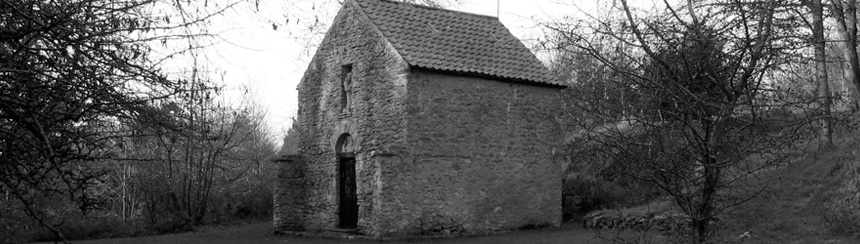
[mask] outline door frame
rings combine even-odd
[[[351,152],[338,153],[337,161],[338,167],[337,181],[338,185],[338,228],[347,229],[353,229],[357,228],[358,217],[357,186],[356,161],[355,154]]]

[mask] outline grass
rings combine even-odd
[[[264,222],[191,233],[141,237],[77,241],[73,243],[78,244],[185,244],[196,243],[219,244],[238,244],[294,243],[317,244],[343,243],[364,244],[384,243],[389,244],[453,244],[457,243],[472,244],[497,244],[506,243],[539,244],[573,243],[580,244],[607,244],[612,242],[598,237],[597,233],[591,230],[582,229],[578,223],[568,223],[558,227],[518,231],[495,235],[468,237],[400,240],[396,241],[379,241],[355,239],[338,239],[310,238],[273,235],[271,223]]]
[[[840,224],[833,221],[833,201],[841,194],[839,189],[858,175],[848,173],[847,168],[860,162],[857,151],[860,146],[860,137],[855,130],[841,128],[842,136],[834,140],[835,148],[827,150],[815,150],[818,146],[815,140],[808,142],[797,142],[804,145],[810,153],[802,157],[790,166],[774,170],[761,176],[762,180],[771,183],[768,191],[726,213],[724,234],[729,237],[747,232],[751,236],[742,243],[847,243],[860,243],[859,239],[854,234],[841,231],[837,228]],[[860,219],[852,219],[854,224],[860,223]]]
[[[818,150],[817,140],[795,142],[804,151],[797,151],[804,154],[789,166],[763,171],[747,180],[742,184],[752,186],[768,184],[767,191],[719,216],[720,222],[718,226],[721,240],[742,243],[824,243],[837,244],[860,243],[860,163],[860,130],[842,127],[834,140],[835,148],[827,150]],[[644,215],[677,211],[672,201],[665,199],[658,199],[645,205],[621,209],[621,214],[634,215]]]

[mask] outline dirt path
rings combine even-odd
[[[403,243],[417,244],[426,243],[450,244],[457,243],[480,244],[500,244],[504,243],[533,244],[553,244],[557,243],[576,244],[598,244],[611,243],[596,238],[595,232],[581,228],[579,224],[573,223],[566,224],[561,227],[520,231],[488,236],[433,239],[418,239],[382,242],[378,241],[313,238],[293,237],[272,235],[270,223],[257,223],[203,232],[129,238],[105,239],[81,241],[71,241],[77,244],[200,244],[232,244],[287,243],[318,244],[341,243],[367,244],[376,243],[396,244]]]

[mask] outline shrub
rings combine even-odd
[[[594,146],[582,145],[569,145],[573,150],[569,151],[571,161],[563,180],[563,211],[565,219],[576,219],[591,211],[602,209],[626,207],[646,203],[662,195],[656,187],[650,187],[644,183],[629,176],[631,168],[625,166],[626,162],[606,157],[596,152]]]
[[[156,223],[150,224],[150,229],[156,233],[160,234],[188,232],[194,230],[195,224],[192,218],[186,216],[176,215],[172,215]]]
[[[18,210],[23,207],[16,204],[18,202],[7,201],[0,198],[0,243],[17,243],[30,241],[29,237],[37,224],[32,221],[23,212]]]
[[[565,219],[577,219],[587,213],[595,210],[633,206],[637,204],[641,204],[654,199],[659,194],[651,189],[633,184],[620,184],[617,182],[611,182],[598,177],[591,177],[580,175],[573,175],[565,179],[563,185],[563,192],[565,199],[563,206],[563,211],[565,214]]]
[[[848,180],[825,202],[826,212],[824,216],[830,229],[836,233],[852,235],[856,236],[860,234],[860,192],[860,182],[859,175],[855,175],[853,179]],[[857,174],[857,172],[853,172],[850,174]]]
[[[80,240],[139,236],[150,234],[151,232],[146,229],[144,224],[139,221],[130,220],[124,221],[115,216],[83,216],[79,214],[68,215],[62,225],[57,227],[63,234],[67,240]],[[30,234],[29,241],[55,241],[55,236],[49,230],[42,228],[38,228]]]
[[[837,233],[858,236],[860,236],[860,164],[858,152],[856,149],[860,144],[856,136],[851,136],[842,139],[842,143],[837,143],[838,147],[819,161],[825,162],[831,166],[829,170],[823,172],[819,177],[826,178],[833,178],[835,183],[829,186],[830,189],[836,189],[824,193],[819,196],[822,200],[825,211],[823,215],[830,230]],[[839,121],[848,124],[846,129],[852,132],[856,131],[857,119],[854,118],[850,119],[843,119]]]

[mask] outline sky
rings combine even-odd
[[[232,97],[237,102],[241,102],[243,97],[252,97],[250,101],[266,114],[266,123],[273,134],[273,140],[279,141],[290,127],[298,109],[297,99],[298,95],[296,88],[316,48],[340,6],[339,0],[259,0],[259,4],[251,4],[230,9],[222,18],[214,19],[211,30],[219,34],[219,42],[204,53],[211,66],[221,71],[219,78],[223,78],[227,96]],[[593,12],[598,1],[554,0],[537,0],[533,1],[513,0],[460,0],[461,4],[449,8],[454,10],[498,17],[512,32],[529,46],[544,33],[538,24],[542,21],[551,20],[571,15],[584,16],[583,12]]]

